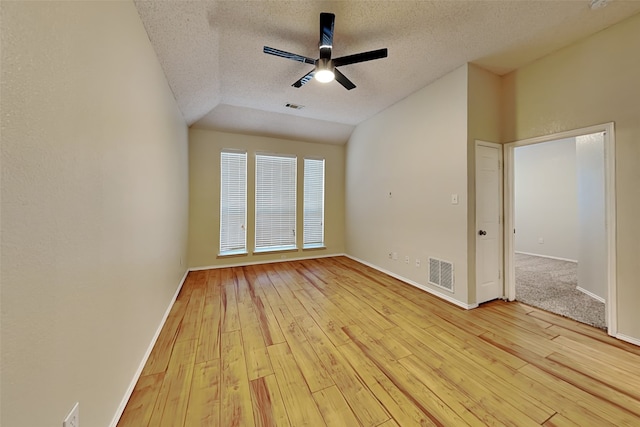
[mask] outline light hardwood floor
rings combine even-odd
[[[347,258],[337,257],[322,259],[210,270],[190,273],[162,331],[118,426],[376,426],[461,425],[564,426],[640,426],[640,348],[608,337],[604,332],[518,303],[493,302],[468,312]]]

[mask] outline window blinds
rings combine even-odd
[[[256,209],[255,250],[260,251],[291,249],[296,249],[296,158],[289,156],[281,156],[261,154],[256,154]]]
[[[246,214],[247,192],[247,154],[242,152],[221,151],[221,160],[220,223],[220,253],[225,254],[246,252]]]
[[[312,159],[304,158],[304,196],[303,233],[303,245],[306,247],[324,245],[324,175],[325,163],[324,159]]]

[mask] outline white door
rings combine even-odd
[[[478,304],[504,296],[502,266],[502,230],[501,226],[502,204],[502,175],[501,171],[502,147],[496,144],[481,142],[476,142],[476,280],[476,300]]]

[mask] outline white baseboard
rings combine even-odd
[[[368,266],[379,271],[395,278],[410,285],[420,289],[449,302],[464,309],[470,309],[477,308],[479,304],[468,304],[458,300],[450,296],[409,279],[403,277],[399,275],[375,265],[347,254],[345,256],[353,260]]]
[[[187,270],[182,278],[176,291],[168,306],[160,323],[147,349],[121,402],[109,426],[112,427],[116,427],[123,413],[144,368],[163,327],[187,277],[189,270]]]
[[[619,333],[615,335],[615,337],[623,341],[633,344],[637,346],[640,346],[640,339],[627,336],[623,334],[619,334]]]
[[[301,257],[291,258],[287,258],[271,260],[261,260],[248,262],[227,264],[215,265],[196,267],[189,268],[189,271],[198,271],[214,269],[233,267],[241,267],[245,266],[276,263],[292,261],[296,261],[314,259],[333,257],[344,256],[348,256],[343,253],[337,253],[335,254],[330,254],[314,255]]]
[[[514,251],[514,253],[545,258],[563,261],[578,263],[578,260],[571,259],[546,255],[534,253],[524,252],[518,251]]]
[[[581,292],[598,301],[604,303],[606,303],[606,300],[603,298],[579,286],[577,286],[576,289]]]

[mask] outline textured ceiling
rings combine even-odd
[[[591,11],[588,0],[550,1],[509,0],[503,1],[290,1],[135,1],[137,9],[185,119],[190,126],[227,131],[325,143],[344,144],[356,125],[463,64],[470,62],[501,75],[614,24],[640,11],[640,1],[613,1],[603,8]],[[319,15],[322,11],[336,14],[333,58],[386,47],[389,51],[388,58],[345,66],[340,70],[358,86],[349,92],[336,82],[323,84],[313,80],[301,88],[294,88],[290,85],[311,70],[313,66],[262,53],[264,45],[314,58],[318,57]],[[285,107],[287,103],[303,105],[303,109],[295,110]]]

